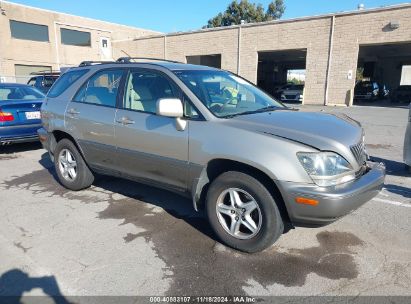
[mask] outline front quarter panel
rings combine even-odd
[[[192,121],[190,124],[190,143],[189,156],[190,164],[194,166],[206,167],[209,161],[216,159],[224,159],[231,160],[247,164],[262,171],[274,180],[289,181],[304,183],[312,183],[311,179],[301,165],[296,155],[297,152],[313,152],[318,151],[313,148],[285,139],[266,134],[249,131],[229,126],[221,122],[213,121]]]

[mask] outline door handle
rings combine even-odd
[[[77,115],[81,113],[77,111],[73,108],[71,108],[67,113],[73,115]]]
[[[122,117],[121,119],[115,121],[118,123],[120,123],[124,125],[134,124],[135,122],[135,121],[130,119],[126,117]]]

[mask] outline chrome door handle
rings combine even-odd
[[[135,121],[130,119],[126,117],[122,117],[121,119],[117,120],[116,119],[117,123],[120,123],[124,125],[133,124],[135,123]]]
[[[73,108],[67,111],[69,112],[66,113],[73,115],[77,115],[81,113],[77,111]]]

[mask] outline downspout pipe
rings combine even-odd
[[[330,44],[329,48],[329,52],[328,59],[326,76],[325,93],[324,105],[327,106],[329,103],[329,90],[330,74],[332,62],[333,49],[334,43],[335,20],[335,15],[333,15],[331,21],[330,40],[329,44]]]
[[[242,27],[243,26],[239,25],[238,30],[238,40],[237,57],[237,75],[240,75],[241,56],[241,43]]]

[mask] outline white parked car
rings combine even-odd
[[[281,101],[284,102],[303,102],[304,89],[304,85],[293,85],[291,86],[290,86],[283,91],[281,95]]]

